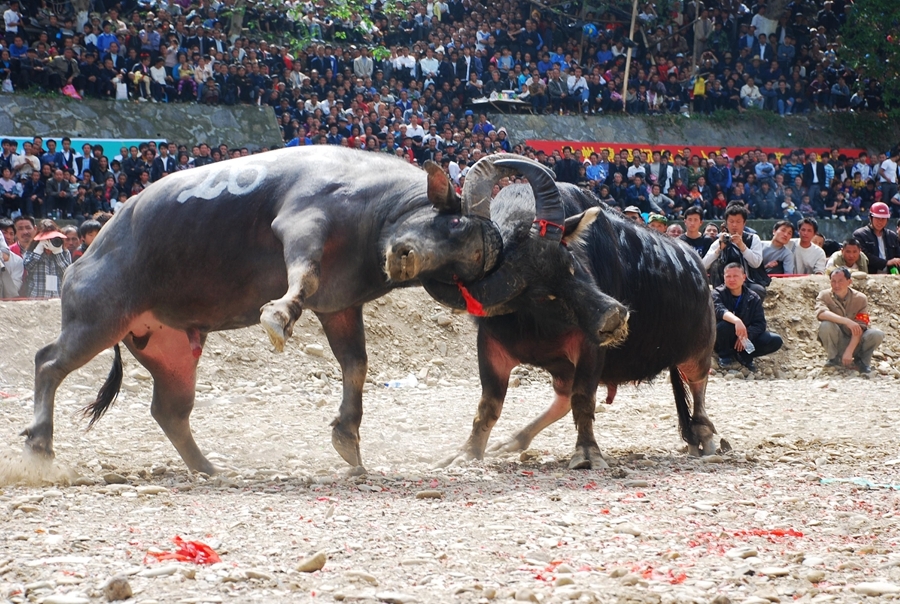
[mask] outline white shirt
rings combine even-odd
[[[748,265],[753,268],[757,268],[761,265],[763,257],[763,245],[758,235],[751,234],[751,244],[742,253],[743,258],[746,260]],[[722,252],[721,247],[717,238],[709,248],[702,261],[705,268],[709,269]]]
[[[163,67],[158,68],[154,66],[150,68],[150,75],[152,80],[162,85],[166,85],[166,80],[167,70]]]
[[[407,129],[406,135],[413,138],[418,136],[424,138],[425,134],[425,130],[421,127],[423,126],[417,124],[416,126],[409,125]]]
[[[879,182],[889,182],[895,184],[898,182],[898,164],[890,158],[881,163],[880,169],[884,171],[884,175],[879,174]]]
[[[757,38],[761,34],[765,34],[767,38],[770,34],[775,33],[778,23],[777,21],[768,18],[757,14],[752,18],[751,23],[756,29],[756,34]]]
[[[802,248],[798,239],[793,239],[786,247],[792,251],[794,255],[795,274],[823,274],[828,260],[823,249],[814,244],[810,244],[808,248]]]
[[[635,175],[639,173],[646,176],[646,166],[642,164],[638,166],[633,165],[628,168],[627,175],[627,179],[629,180],[633,179]]]
[[[4,18],[6,30],[9,33],[18,33],[18,25],[20,22],[20,18],[17,12],[10,8],[4,12]]]
[[[435,57],[429,58],[425,58],[421,59],[419,63],[422,71],[423,75],[433,74],[437,74],[440,64],[440,62]]]
[[[567,84],[570,91],[574,94],[576,90],[587,90],[588,86],[586,81],[584,77],[577,78],[573,75],[567,78]]]

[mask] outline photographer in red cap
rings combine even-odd
[[[886,203],[876,202],[870,207],[870,220],[868,225],[854,231],[853,236],[860,242],[862,250],[869,260],[868,270],[870,274],[879,273],[883,274],[891,272],[891,269],[898,269],[893,272],[900,272],[900,241],[896,232],[886,228],[890,215],[890,211]]]

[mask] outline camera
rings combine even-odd
[[[50,238],[49,242],[51,246],[56,247],[60,247],[64,244],[65,240],[59,237],[55,237],[51,239]]]
[[[731,235],[728,233],[722,233],[721,237],[723,242],[727,244],[731,242]]]

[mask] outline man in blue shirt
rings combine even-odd
[[[21,36],[16,35],[12,44],[9,46],[10,58],[15,59],[19,59],[25,56],[28,50],[28,46],[24,42]]]
[[[116,35],[112,30],[112,23],[106,20],[103,24],[103,32],[98,36],[96,45],[101,56],[108,52],[111,44],[119,42]]]

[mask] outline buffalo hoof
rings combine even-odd
[[[286,340],[290,335],[290,331],[286,329],[287,321],[281,312],[276,310],[269,304],[266,304],[262,309],[260,319],[260,323],[265,330],[272,344],[277,352],[283,352]]]
[[[522,433],[520,433],[508,440],[503,442],[493,444],[488,447],[489,452],[498,454],[507,453],[517,453],[527,450],[530,444],[532,439]]]
[[[210,476],[216,475],[219,471],[213,464],[204,458],[201,462],[188,464],[189,469],[192,471]]]
[[[33,429],[30,427],[23,430],[19,436],[26,436],[25,447],[25,451],[39,457],[50,459],[55,457],[51,440],[34,436]]]
[[[483,455],[479,456],[471,450],[463,449],[439,461],[436,465],[437,468],[445,468],[453,466],[459,466],[474,460],[479,460],[483,459]]]
[[[609,467],[598,448],[594,447],[577,447],[575,453],[571,459],[568,468],[571,469],[606,469]]]
[[[350,433],[344,430],[336,419],[333,424],[332,437],[332,443],[334,448],[345,461],[353,467],[363,466],[360,450],[358,436]]]

